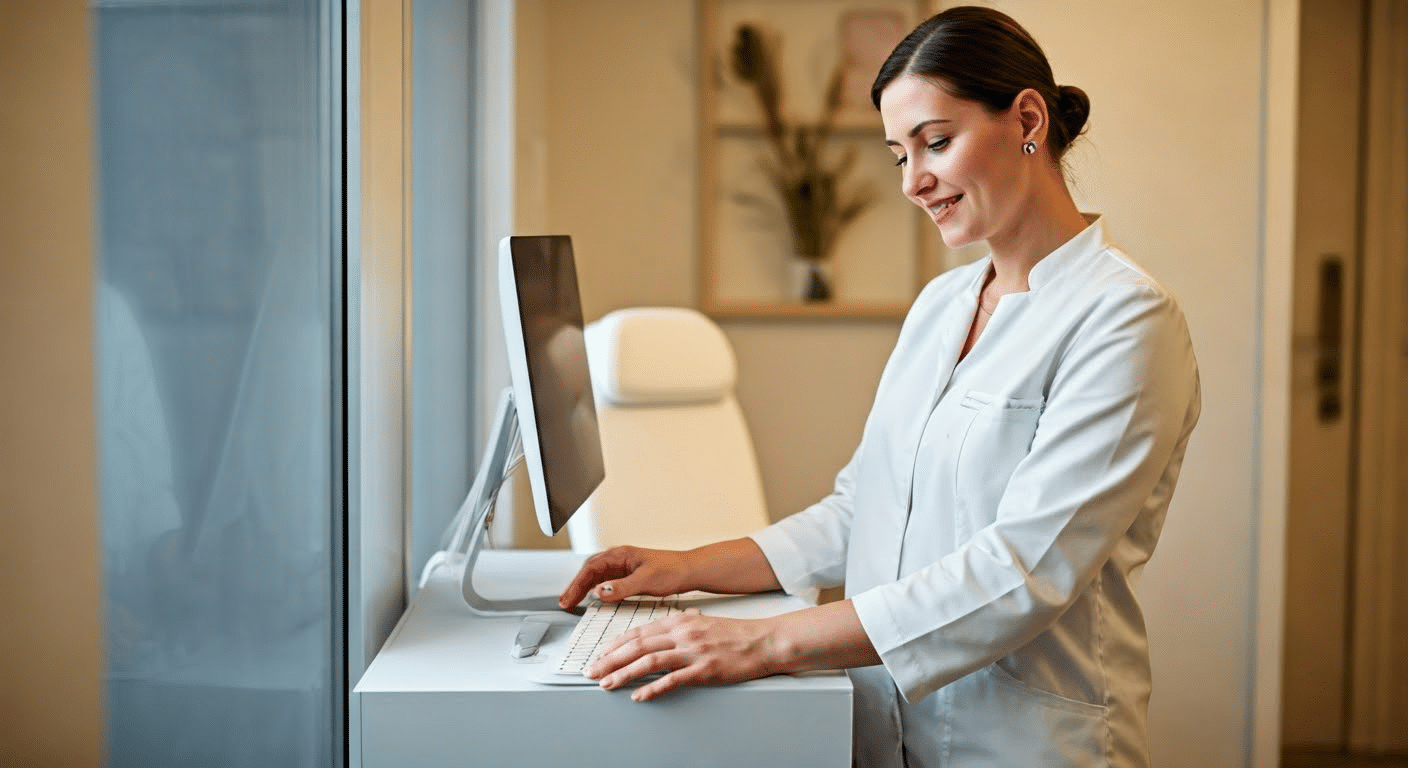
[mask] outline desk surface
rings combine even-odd
[[[538,656],[515,660],[509,653],[520,617],[484,618],[471,614],[460,597],[458,573],[444,567],[415,596],[405,614],[354,690],[361,699],[363,765],[587,765],[577,747],[607,732],[629,733],[645,753],[640,764],[702,765],[751,764],[761,759],[771,766],[849,766],[851,685],[844,673],[771,677],[730,686],[683,689],[651,702],[632,703],[627,691],[605,692],[594,686],[550,686],[534,682],[565,641],[575,617],[563,614],[564,623],[550,631]],[[482,552],[475,583],[490,596],[555,594],[575,572],[581,556],[550,552]],[[705,613],[746,618],[772,615],[806,606],[798,598],[773,593],[735,598],[707,598],[701,605]]]

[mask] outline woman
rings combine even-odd
[[[604,600],[698,589],[732,594],[781,588],[798,594],[844,582],[847,599],[760,621],[685,615],[629,632],[588,671],[610,690],[646,675],[664,674],[632,692],[645,700],[682,685],[736,681],[782,672],[848,667],[855,687],[855,759],[860,766],[1148,765],[1145,713],[1151,686],[1146,637],[1135,585],[1156,543],[1200,403],[1197,369],[1183,316],[1173,296],[1106,240],[1099,218],[1079,213],[1062,177],[1061,157],[1084,126],[1090,102],[1077,87],[1056,86],[1043,52],[1015,20],[988,8],[953,8],[926,21],[895,48],[871,91],[902,173],[902,192],[927,212],[950,248],[986,240],[991,256],[933,279],[913,305],[879,385],[860,445],[827,499],[750,537],[678,553],[616,547],[589,560],[561,597],[572,605],[592,590]]]

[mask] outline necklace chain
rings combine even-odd
[[[984,314],[990,317],[992,316],[996,306],[996,302],[994,302],[994,309],[990,310],[985,306],[984,298],[995,277],[994,273],[989,272],[979,292],[978,299],[978,308]],[[1002,298],[999,294],[998,301]]]

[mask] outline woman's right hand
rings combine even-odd
[[[597,554],[586,560],[576,576],[560,595],[559,604],[566,609],[575,606],[590,592],[604,602],[616,602],[635,595],[665,596],[698,588],[690,582],[688,557],[686,552],[646,549],[628,546],[618,546]]]

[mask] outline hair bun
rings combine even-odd
[[[1060,85],[1058,89],[1057,109],[1059,110],[1061,120],[1066,129],[1068,137],[1072,140],[1083,131],[1090,112],[1090,101],[1088,96],[1081,88],[1070,85]]]

